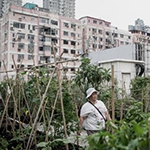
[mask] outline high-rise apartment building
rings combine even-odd
[[[127,32],[129,31],[124,31],[119,29],[116,27],[112,27],[110,22],[100,19],[88,16],[87,16],[80,18],[80,19],[82,26],[82,34],[83,40],[82,38],[83,44],[83,49],[84,53],[88,53],[92,51],[96,51],[103,50],[111,48],[121,46],[119,45],[124,45],[131,44],[132,39],[131,37],[131,33]]]
[[[78,55],[78,51],[82,49],[81,36],[82,30],[80,21],[75,19],[57,15],[47,12],[43,9],[43,11],[39,11],[34,4],[29,7],[32,9],[28,9],[14,5],[10,5],[8,9],[4,14],[0,22],[1,25],[0,28],[1,33],[0,38],[1,47],[0,52],[1,63],[0,70],[0,78],[1,82],[5,77],[6,79],[5,69],[9,70],[8,74],[10,78],[14,78],[16,74],[15,69],[15,65],[18,68],[28,68],[32,66],[41,64],[54,62],[54,50],[56,51],[55,55],[58,60],[61,55],[61,60],[65,61],[75,59]],[[64,62],[62,67],[66,67],[65,69],[67,77],[70,78],[78,68],[80,64],[80,62],[69,61],[65,63]],[[5,62],[5,65],[2,63]]]
[[[22,6],[22,0],[0,0],[0,17],[2,17],[3,13],[7,8],[10,3],[18,6]]]
[[[0,17],[2,17],[2,16],[3,10],[2,12],[3,4],[3,0],[0,0]]]
[[[50,12],[56,14],[60,15],[61,16],[69,17],[74,18],[75,16],[75,0],[43,0],[43,7],[49,9]]]

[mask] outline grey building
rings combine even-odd
[[[51,13],[57,14],[62,16],[74,18],[75,16],[75,0],[43,0],[43,7],[49,9]]]
[[[12,4],[14,4],[18,6],[22,6],[22,0],[0,0],[0,17],[2,17],[3,12],[7,9],[7,5],[11,3]]]
[[[2,9],[4,4],[4,0],[0,0],[0,17],[2,17],[2,13],[3,13]]]

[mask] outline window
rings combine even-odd
[[[71,33],[71,37],[75,37],[75,33]]]
[[[68,41],[67,40],[63,40],[63,44],[68,44]]]
[[[51,24],[54,25],[58,25],[58,21],[52,20],[51,19]]]
[[[71,45],[75,46],[76,44],[76,42],[72,41],[71,40]]]
[[[124,45],[124,41],[120,41],[121,45]]]
[[[96,24],[97,24],[97,20],[93,20],[93,23]]]
[[[40,35],[39,37],[39,41],[45,41],[46,37],[44,38],[45,37]]]
[[[23,39],[25,39],[25,34],[23,33],[18,33],[18,38]]]
[[[112,34],[115,36],[113,37],[118,37],[118,34],[116,33]]]
[[[92,29],[93,34],[97,33],[97,29],[92,28],[94,29]]]
[[[68,53],[68,49],[63,49],[63,53]]]
[[[34,40],[34,35],[28,34],[28,40]]]
[[[74,72],[75,70],[75,68],[71,68],[71,71]]]
[[[110,32],[106,31],[106,35],[109,36],[110,34]]]
[[[71,24],[71,28],[76,28],[76,25],[75,24]]]
[[[40,61],[46,60],[45,59],[45,57],[44,56],[40,56]]]
[[[15,22],[13,24],[14,29],[15,28],[19,28],[19,23]]]
[[[75,50],[71,50],[71,54],[75,54],[77,52]]]
[[[35,18],[33,17],[31,17],[31,21],[34,21]]]
[[[28,30],[30,30],[30,25],[28,25]]]
[[[101,21],[99,22],[100,26],[103,22]]]
[[[24,43],[18,43],[18,49],[24,49]]]
[[[35,25],[32,25],[32,30],[35,31]]]
[[[25,29],[25,24],[23,24],[21,23],[20,27],[21,29]]]
[[[105,23],[105,26],[109,27],[109,24],[107,23]]]
[[[124,35],[122,34],[120,34],[120,38],[124,38]]]
[[[51,49],[51,47],[49,46],[44,46],[44,50],[46,51],[50,51]]]
[[[45,38],[45,41],[50,42],[51,40],[51,38],[50,37],[46,37],[44,38],[43,36],[41,40],[44,40]]]
[[[25,15],[22,15],[22,18],[25,19]]]
[[[50,24],[49,23],[49,19],[43,18],[41,18],[40,17],[39,22],[44,23]]]
[[[68,36],[68,32],[66,31],[64,31],[63,34],[64,36]]]
[[[22,54],[18,54],[18,60],[24,59],[24,55]]]
[[[95,50],[97,48],[97,44],[93,44],[92,46]]]
[[[64,27],[67,27],[68,29],[69,25],[69,24],[65,22],[64,23]]]
[[[34,49],[34,44],[28,44],[28,52],[29,52],[33,53]]]
[[[13,26],[14,28],[18,28],[25,29],[25,24],[16,22],[13,22]]]
[[[98,30],[98,33],[101,34],[102,34],[102,30]]]
[[[32,60],[33,56],[34,55],[28,55],[28,60]]]
[[[12,43],[12,47],[14,47],[15,43]]]
[[[101,37],[100,36],[99,41],[103,41],[103,38]]]
[[[39,51],[43,51],[43,47],[39,47]]]

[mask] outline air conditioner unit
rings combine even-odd
[[[22,49],[18,48],[18,52],[22,51],[20,50]]]
[[[20,41],[21,41],[21,38],[19,36],[17,40]]]
[[[40,64],[42,64],[42,61],[37,62]]]
[[[12,41],[16,41],[15,37],[14,39],[13,37]]]
[[[19,62],[22,60],[20,59],[16,60]]]
[[[14,31],[14,28],[12,27],[9,28],[11,29],[9,30]]]
[[[33,53],[33,50],[29,49],[28,51],[29,53]]]
[[[22,18],[18,18],[19,21],[22,21]]]

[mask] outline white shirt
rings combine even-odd
[[[83,123],[83,126],[85,130],[99,130],[103,128],[105,128],[105,121],[102,116],[94,106],[88,102],[87,102],[82,106],[81,110],[80,115],[81,116],[87,117],[86,118]],[[105,105],[102,101],[98,100],[97,100],[96,104],[94,104],[101,112],[105,118],[105,114],[107,111],[107,109]]]

